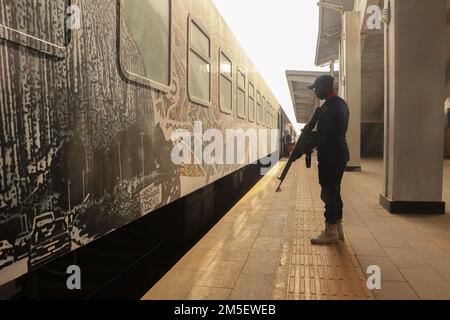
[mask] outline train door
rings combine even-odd
[[[278,112],[278,121],[277,121],[279,133],[279,144],[278,146],[279,150],[279,154],[280,160],[283,156],[284,145],[283,140],[283,126],[284,128],[282,113],[283,112],[280,105],[280,108]]]

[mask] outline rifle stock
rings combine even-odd
[[[312,130],[314,129],[319,119],[320,115],[320,108],[317,108],[314,113],[311,119],[308,123],[304,128],[296,144],[280,177],[278,178],[280,181],[278,188],[277,187],[276,192],[281,192],[281,186],[285,179],[292,165],[296,160],[301,158],[302,156],[306,154],[306,165],[309,169],[311,166],[311,153],[309,149],[308,151],[308,146]]]

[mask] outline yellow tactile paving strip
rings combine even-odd
[[[275,175],[265,177],[246,194],[232,210],[145,295],[142,299],[258,299],[262,300],[279,299],[311,300],[326,299],[372,299],[372,293],[367,289],[364,275],[348,242],[337,245],[319,247],[310,245],[310,238],[320,232],[323,227],[323,205],[319,197],[320,193],[316,169],[307,170],[301,160],[293,166],[282,188],[283,193],[274,193],[278,182]],[[286,163],[282,162],[272,169],[272,173],[280,173]]]
[[[310,244],[310,238],[320,233],[323,227],[323,205],[319,197],[320,189],[316,181],[317,170],[305,170],[301,162],[296,168],[296,174],[293,178],[297,181],[296,188],[296,206],[292,221],[285,235],[282,254],[274,291],[274,299],[305,300],[342,299],[373,299],[372,293],[367,289],[365,278],[358,263],[351,247],[347,242],[342,242],[338,245],[322,246],[314,246]]]

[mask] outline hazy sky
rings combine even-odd
[[[285,73],[286,70],[329,70],[315,67],[314,63],[318,28],[318,8],[315,0],[213,0],[220,12],[246,52],[266,81],[281,104],[292,122],[296,121]]]

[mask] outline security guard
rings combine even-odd
[[[317,245],[336,243],[344,239],[343,227],[342,226],[343,204],[340,193],[341,191],[341,183],[346,166],[349,159],[349,152],[346,140],[346,133],[348,128],[349,116],[349,109],[347,103],[334,92],[334,78],[329,75],[322,75],[315,80],[314,84],[307,88],[314,89],[317,97],[321,100],[327,100],[322,106],[317,128],[312,134],[309,146],[311,150],[317,148],[319,178],[319,182],[321,186],[321,198],[325,205],[325,230],[315,238],[311,239],[311,243]]]

